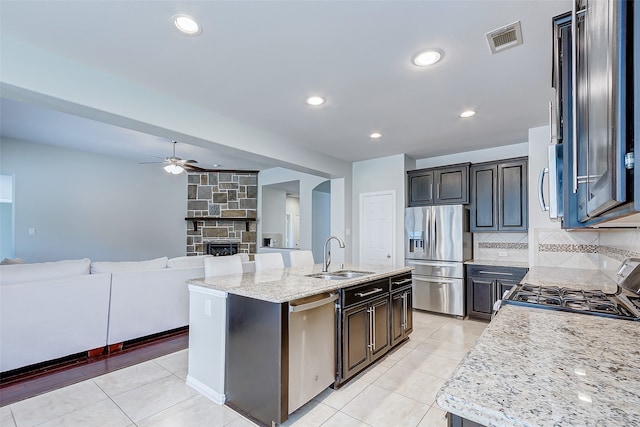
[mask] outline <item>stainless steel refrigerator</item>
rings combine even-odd
[[[469,211],[464,205],[444,205],[407,208],[405,212],[405,265],[413,267],[413,308],[460,316],[465,316],[465,299],[464,262],[472,258],[472,235],[469,231]]]

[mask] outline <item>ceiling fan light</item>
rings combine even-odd
[[[181,166],[173,163],[165,166],[164,165],[164,170],[169,173],[172,174],[177,175],[183,173],[185,169]]]

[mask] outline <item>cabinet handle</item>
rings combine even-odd
[[[545,167],[546,168],[541,168],[538,180],[538,197],[540,206],[542,211],[547,211],[549,210],[549,206],[545,203],[543,190],[544,176],[544,175],[549,173],[549,168]]]
[[[364,297],[372,295],[382,291],[384,290],[381,288],[376,288],[372,290],[364,293],[360,292],[354,294],[355,296],[360,297]]]
[[[572,192],[577,194],[578,186],[578,146],[577,123],[577,64],[578,60],[577,55],[577,21],[578,15],[582,15],[587,11],[584,9],[577,11],[577,4],[578,0],[572,0],[571,23],[572,21],[571,30],[572,42],[571,46],[572,62],[572,79],[571,83],[572,105],[572,151],[573,155],[572,162]]]
[[[498,275],[509,276],[513,276],[513,274],[511,273],[503,272],[491,271],[487,271],[481,270],[477,273],[484,274]]]
[[[367,311],[369,323],[369,343],[367,346],[372,353],[373,349],[373,336],[372,334],[373,326],[372,317],[373,319],[372,312],[372,308],[368,308]]]
[[[438,183],[436,183],[436,194],[435,199],[439,199],[440,197],[440,184]]]
[[[410,278],[396,282],[392,282],[392,285],[402,285],[406,284],[411,283],[412,279]]]
[[[372,306],[371,316],[372,330],[373,330],[372,335],[372,348],[371,346],[372,353],[375,349],[375,335],[376,337],[375,330],[375,306]]]
[[[407,315],[406,317],[407,311],[407,294],[406,292],[402,294],[403,307],[402,326],[404,332],[407,328]]]

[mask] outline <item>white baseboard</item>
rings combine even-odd
[[[226,394],[221,394],[199,381],[188,375],[185,383],[215,403],[219,405],[224,405],[226,398]]]

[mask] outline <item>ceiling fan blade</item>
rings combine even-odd
[[[161,164],[165,162],[163,162],[138,162],[138,164]]]
[[[178,163],[182,164],[193,163],[199,163],[195,160],[178,160]]]

